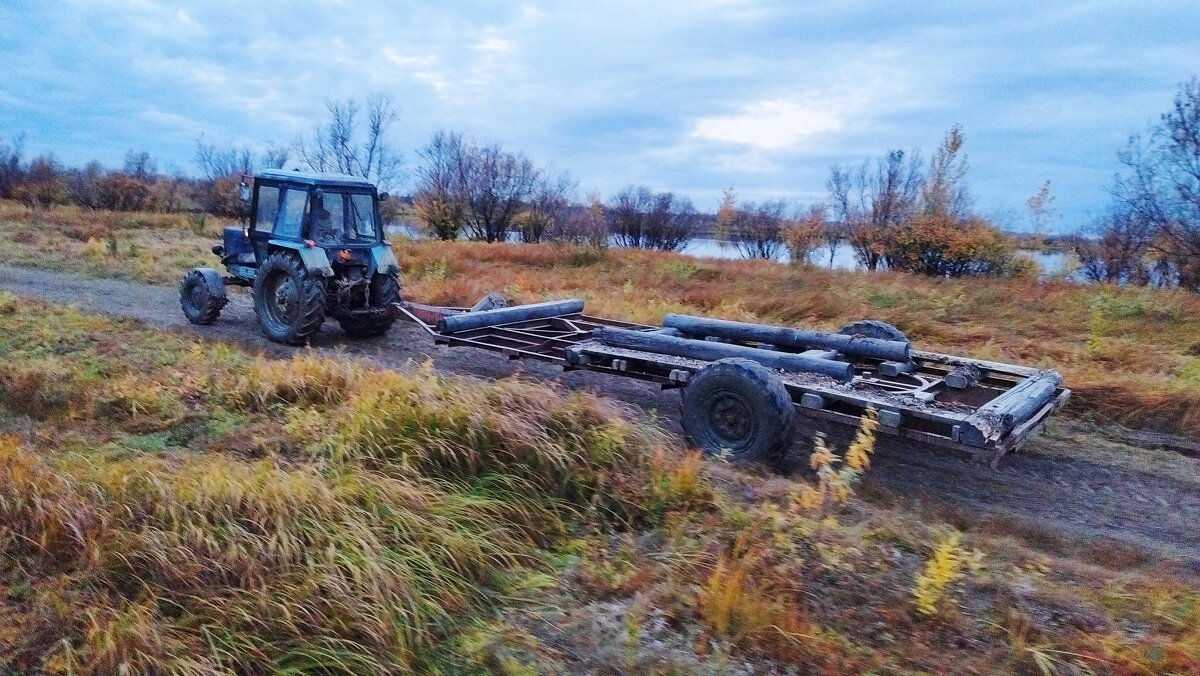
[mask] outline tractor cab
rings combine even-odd
[[[326,316],[337,319],[349,334],[374,336],[386,331],[392,322],[381,309],[400,298],[397,284],[398,264],[385,239],[377,204],[388,195],[378,193],[375,185],[363,178],[348,175],[265,169],[254,176],[252,186],[243,184],[242,197],[249,202],[249,224],[245,227],[226,227],[222,243],[211,248],[229,273],[223,280],[215,270],[199,267],[184,278],[184,313],[197,324],[214,321],[225,301],[224,284],[254,287],[255,310],[267,336],[280,342],[301,343],[314,333]]]
[[[260,263],[270,251],[271,240],[305,244],[329,250],[370,247],[383,244],[383,234],[378,211],[379,196],[374,185],[362,178],[337,174],[324,174],[278,170],[264,170],[255,176],[250,207],[250,224],[248,231],[257,259]]]

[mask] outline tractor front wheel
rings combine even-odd
[[[338,318],[339,324],[348,335],[358,338],[375,337],[385,334],[391,327],[396,318],[380,312],[349,314]],[[399,283],[395,275],[387,274],[375,274],[370,282],[370,308],[378,310],[401,300]]]
[[[180,299],[182,311],[191,323],[199,325],[209,325],[215,321],[228,300],[223,279],[215,270],[207,268],[195,268],[185,275],[180,286]]]
[[[322,278],[310,276],[299,258],[289,252],[279,251],[270,255],[258,268],[253,288],[253,295],[256,315],[264,333],[270,340],[293,345],[303,344],[318,331],[324,320],[325,306],[325,284]]]

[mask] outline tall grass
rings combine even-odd
[[[364,470],[325,472],[310,466],[283,467],[269,461],[250,463],[212,454],[172,461],[144,457],[99,463],[77,455],[46,459],[7,440],[0,447],[0,516],[7,524],[0,533],[4,554],[20,557],[25,569],[58,571],[71,579],[67,589],[46,588],[38,599],[43,608],[61,610],[48,616],[69,639],[51,649],[50,667],[94,673],[194,670],[272,671],[304,663],[307,670],[386,673],[407,662],[483,594],[482,589],[531,556],[511,505],[435,482],[402,481]],[[121,626],[133,621],[136,631]]]
[[[674,469],[663,453],[663,436],[604,400],[515,381],[494,383],[438,377],[428,369],[406,375],[306,353],[284,362],[251,357],[222,346],[189,345],[178,337],[130,326],[115,336],[113,323],[1,295],[0,348],[16,370],[0,373],[0,410],[40,421],[37,434],[0,438],[0,571],[25,592],[27,631],[7,647],[0,666],[63,673],[389,673],[419,667],[435,643],[502,596],[521,595],[513,580],[545,567],[543,551],[574,531],[623,527],[647,514],[642,497]],[[147,431],[183,426],[199,430],[168,452],[152,455],[128,450]],[[54,323],[65,353],[38,338],[46,321]],[[202,430],[233,415],[245,424],[214,435]],[[46,382],[70,405],[45,403]]]

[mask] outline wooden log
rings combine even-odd
[[[1053,371],[1041,371],[1023,381],[980,407],[964,421],[965,425],[957,431],[962,442],[973,445],[984,445],[989,438],[1002,436],[1016,425],[1024,421],[1050,402],[1061,383],[1061,375]]]
[[[507,307],[507,300],[503,295],[497,292],[491,292],[478,301],[475,305],[470,308],[469,312],[477,312],[488,311]]]
[[[669,314],[664,317],[663,325],[677,329],[686,335],[718,338],[761,343],[799,349],[830,349],[851,356],[902,362],[909,361],[911,346],[910,342],[885,340],[856,336],[763,325],[675,314]]]
[[[521,305],[477,312],[470,312],[444,317],[437,324],[438,333],[451,334],[469,330],[511,323],[581,313],[585,302],[579,299],[558,300],[534,304]]]
[[[956,368],[944,377],[944,381],[948,387],[956,389],[965,389],[977,383],[982,377],[982,372],[977,366],[970,364],[964,364]]]
[[[838,361],[839,353],[835,350],[823,350],[816,349],[812,350],[808,350],[798,353],[802,356],[825,359],[829,360]]]
[[[816,373],[849,382],[853,377],[853,366],[847,363],[736,345],[695,340],[648,332],[606,327],[594,329],[591,337],[605,345],[621,348],[708,361],[715,361],[726,358],[746,358],[771,368],[794,372]]]
[[[880,425],[887,427],[894,428],[900,427],[903,419],[902,414],[898,411],[883,409],[877,412],[877,419]]]
[[[878,370],[880,375],[888,377],[895,377],[903,373],[909,373],[916,370],[917,366],[913,361],[906,362],[884,361],[879,365]]]

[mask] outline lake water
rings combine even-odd
[[[808,257],[808,262],[816,266],[847,270],[861,269],[854,255],[853,248],[843,242],[834,249],[831,262],[829,246],[818,247]],[[680,252],[686,255],[705,258],[730,259],[743,258],[742,254],[731,242],[713,239],[694,239]],[[1038,265],[1042,276],[1052,276],[1061,274],[1067,266],[1067,255],[1060,252],[1046,252],[1031,250],[1019,250],[1017,254],[1031,259]],[[386,232],[418,239],[423,237],[408,225],[390,225]],[[788,262],[789,258],[786,249],[781,249],[779,262]],[[518,233],[509,233],[510,241],[518,241]]]
[[[847,244],[842,243],[835,248],[831,259],[829,246],[818,247],[808,257],[808,262],[817,266],[849,270],[862,269],[855,257],[853,249]],[[743,258],[742,254],[731,242],[711,239],[694,239],[684,248],[683,253],[698,257],[729,259]],[[1066,254],[1059,252],[1045,252],[1033,250],[1019,250],[1016,254],[1033,260],[1037,264],[1043,276],[1054,276],[1062,273],[1067,265]],[[781,253],[779,260],[786,263],[789,259],[785,248]]]

